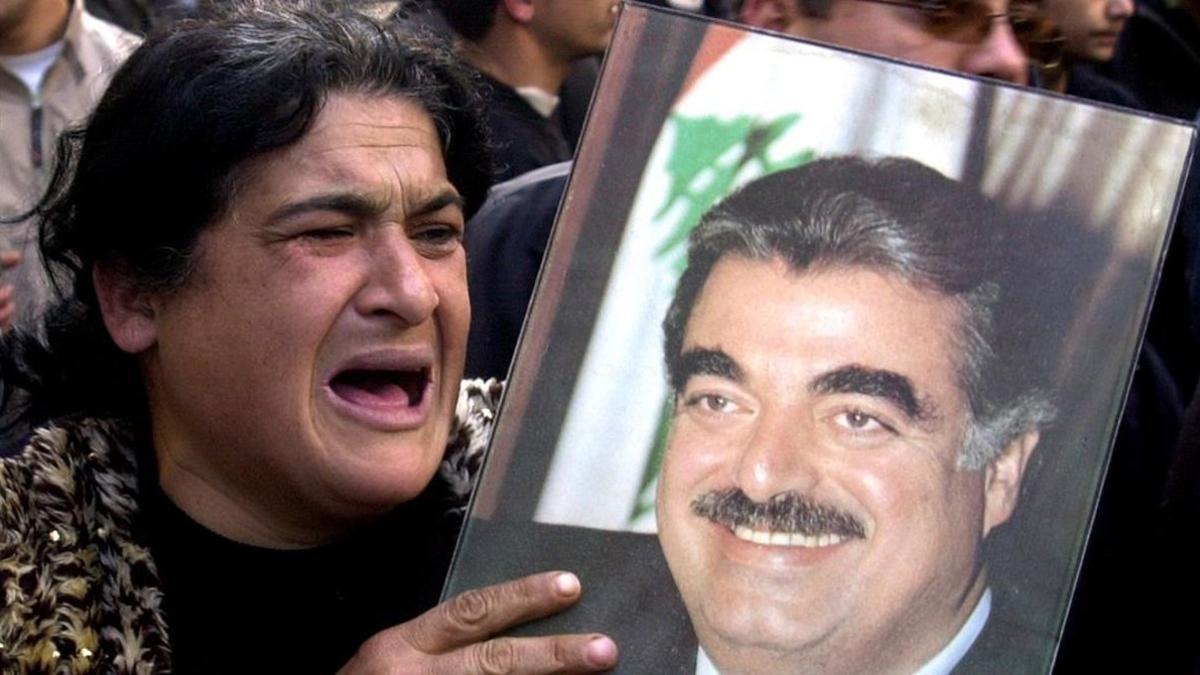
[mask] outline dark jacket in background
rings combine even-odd
[[[467,227],[465,244],[468,258],[468,282],[472,311],[466,370],[467,376],[504,378],[507,374],[550,236],[559,203],[563,195],[571,163],[563,161],[493,187],[486,202]]]
[[[511,87],[483,73],[487,89],[485,110],[493,147],[492,154],[496,182],[502,182],[541,167],[572,159],[572,149],[564,136],[562,120],[557,110],[549,117],[542,116]]]

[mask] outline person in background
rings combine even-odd
[[[1044,0],[1041,5],[1044,15],[1058,27],[1062,34],[1064,43],[1063,59],[1042,71],[1044,86],[1051,90],[1103,102],[1132,107],[1139,106],[1136,96],[1123,86],[1096,73],[1092,66],[1111,61],[1125,24],[1134,12],[1134,0]]]
[[[1096,68],[1099,72],[1129,88],[1148,111],[1190,121],[1200,113],[1200,70],[1200,0],[1136,0],[1134,13],[1127,21],[1111,61]]]
[[[136,36],[90,15],[81,0],[20,0],[0,3],[0,121],[0,238],[0,261],[0,268],[9,268],[0,279],[0,331],[20,317],[29,317],[42,307],[47,297],[46,283],[36,254],[36,242],[31,221],[18,219],[34,205],[50,178],[55,139],[67,126],[82,120],[89,112],[117,66],[137,44]]]
[[[927,3],[903,0],[744,0],[740,16],[742,22],[752,26],[949,70],[1027,84],[1029,72],[1028,51],[1032,51],[1037,22],[1029,20],[1036,7],[1024,0],[970,0],[942,3]]]
[[[613,0],[438,0],[438,7],[461,40],[463,56],[481,72],[491,91],[487,107],[487,118],[494,148],[495,182],[501,182],[540,167],[571,159],[574,149],[565,136],[559,112],[560,91],[575,61],[604,52],[611,34],[618,4]]]

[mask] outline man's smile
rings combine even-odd
[[[732,530],[735,537],[741,540],[762,545],[807,548],[822,548],[839,544],[847,538],[836,534],[825,534],[817,536],[810,536],[798,533],[780,532],[775,532],[767,530],[757,530],[744,526],[736,526]]]

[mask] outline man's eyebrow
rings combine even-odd
[[[809,385],[809,392],[820,394],[851,393],[886,399],[902,410],[910,420],[918,421],[929,419],[935,411],[919,400],[911,381],[908,377],[890,370],[874,369],[856,365],[849,365],[825,373],[814,379]]]
[[[338,192],[318,195],[282,206],[270,215],[269,221],[281,221],[304,213],[328,211],[341,213],[360,218],[377,216],[387,210],[390,204],[387,200],[355,192]],[[464,199],[452,189],[446,189],[416,205],[407,215],[412,216],[428,215],[448,206],[456,206],[461,210],[464,206]]]
[[[723,378],[736,382],[742,382],[744,378],[743,371],[734,359],[721,349],[693,348],[685,351],[680,355],[675,375],[675,387],[681,390],[690,378],[697,375],[709,375]]]

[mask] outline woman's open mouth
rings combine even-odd
[[[433,367],[427,359],[399,353],[384,352],[353,359],[338,370],[328,381],[326,389],[334,406],[344,414],[370,427],[385,431],[398,431],[420,427],[426,419],[434,393]]]
[[[413,407],[421,405],[429,380],[427,367],[424,369],[407,371],[354,369],[341,372],[331,380],[330,387],[338,396],[358,405],[382,407]]]

